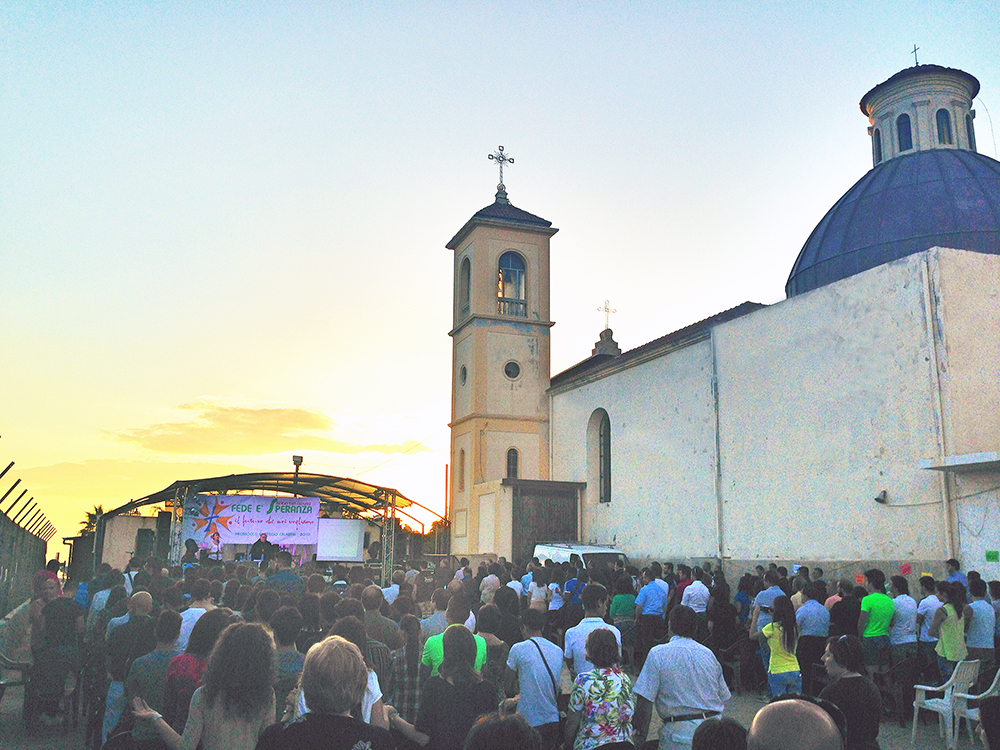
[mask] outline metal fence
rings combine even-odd
[[[4,615],[31,597],[31,582],[33,575],[45,566],[46,541],[17,525],[5,515],[0,514],[0,615]]]
[[[31,596],[31,577],[45,566],[46,543],[57,531],[34,500],[18,477],[0,497],[0,615],[5,615]],[[0,481],[14,467],[14,461],[10,461],[8,465],[0,471]],[[14,498],[10,505],[3,507],[10,497]]]

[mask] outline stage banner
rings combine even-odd
[[[265,532],[269,542],[280,545],[297,544],[316,544],[318,536],[319,497],[291,497],[248,495],[221,495],[203,494],[189,497],[184,507],[183,538],[193,540],[200,549],[216,548],[224,544],[252,544]]]

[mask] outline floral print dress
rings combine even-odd
[[[631,741],[631,726],[635,705],[632,680],[617,667],[596,669],[577,675],[569,703],[569,710],[582,713],[581,722],[573,746],[574,750],[588,750],[612,743]]]

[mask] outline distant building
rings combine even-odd
[[[1000,162],[976,152],[973,102],[980,83],[966,72],[926,64],[902,71],[865,94],[861,102],[872,140],[873,167],[834,205],[805,242],[786,283],[786,300],[770,306],[747,303],[623,353],[605,329],[590,358],[549,378],[549,222],[510,206],[504,189],[447,244],[456,252],[451,493],[452,553],[468,555],[494,553],[518,559],[543,537],[614,543],[636,559],[721,559],[733,570],[767,560],[823,564],[874,561],[890,568],[908,562],[916,575],[953,556],[987,576],[1000,577],[1000,393]]]

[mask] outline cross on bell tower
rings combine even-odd
[[[498,151],[488,155],[488,158],[497,162],[499,166],[499,179],[498,190],[502,191],[506,189],[503,182],[503,172],[504,164],[513,164],[515,160],[504,153],[504,145],[498,146]]]

